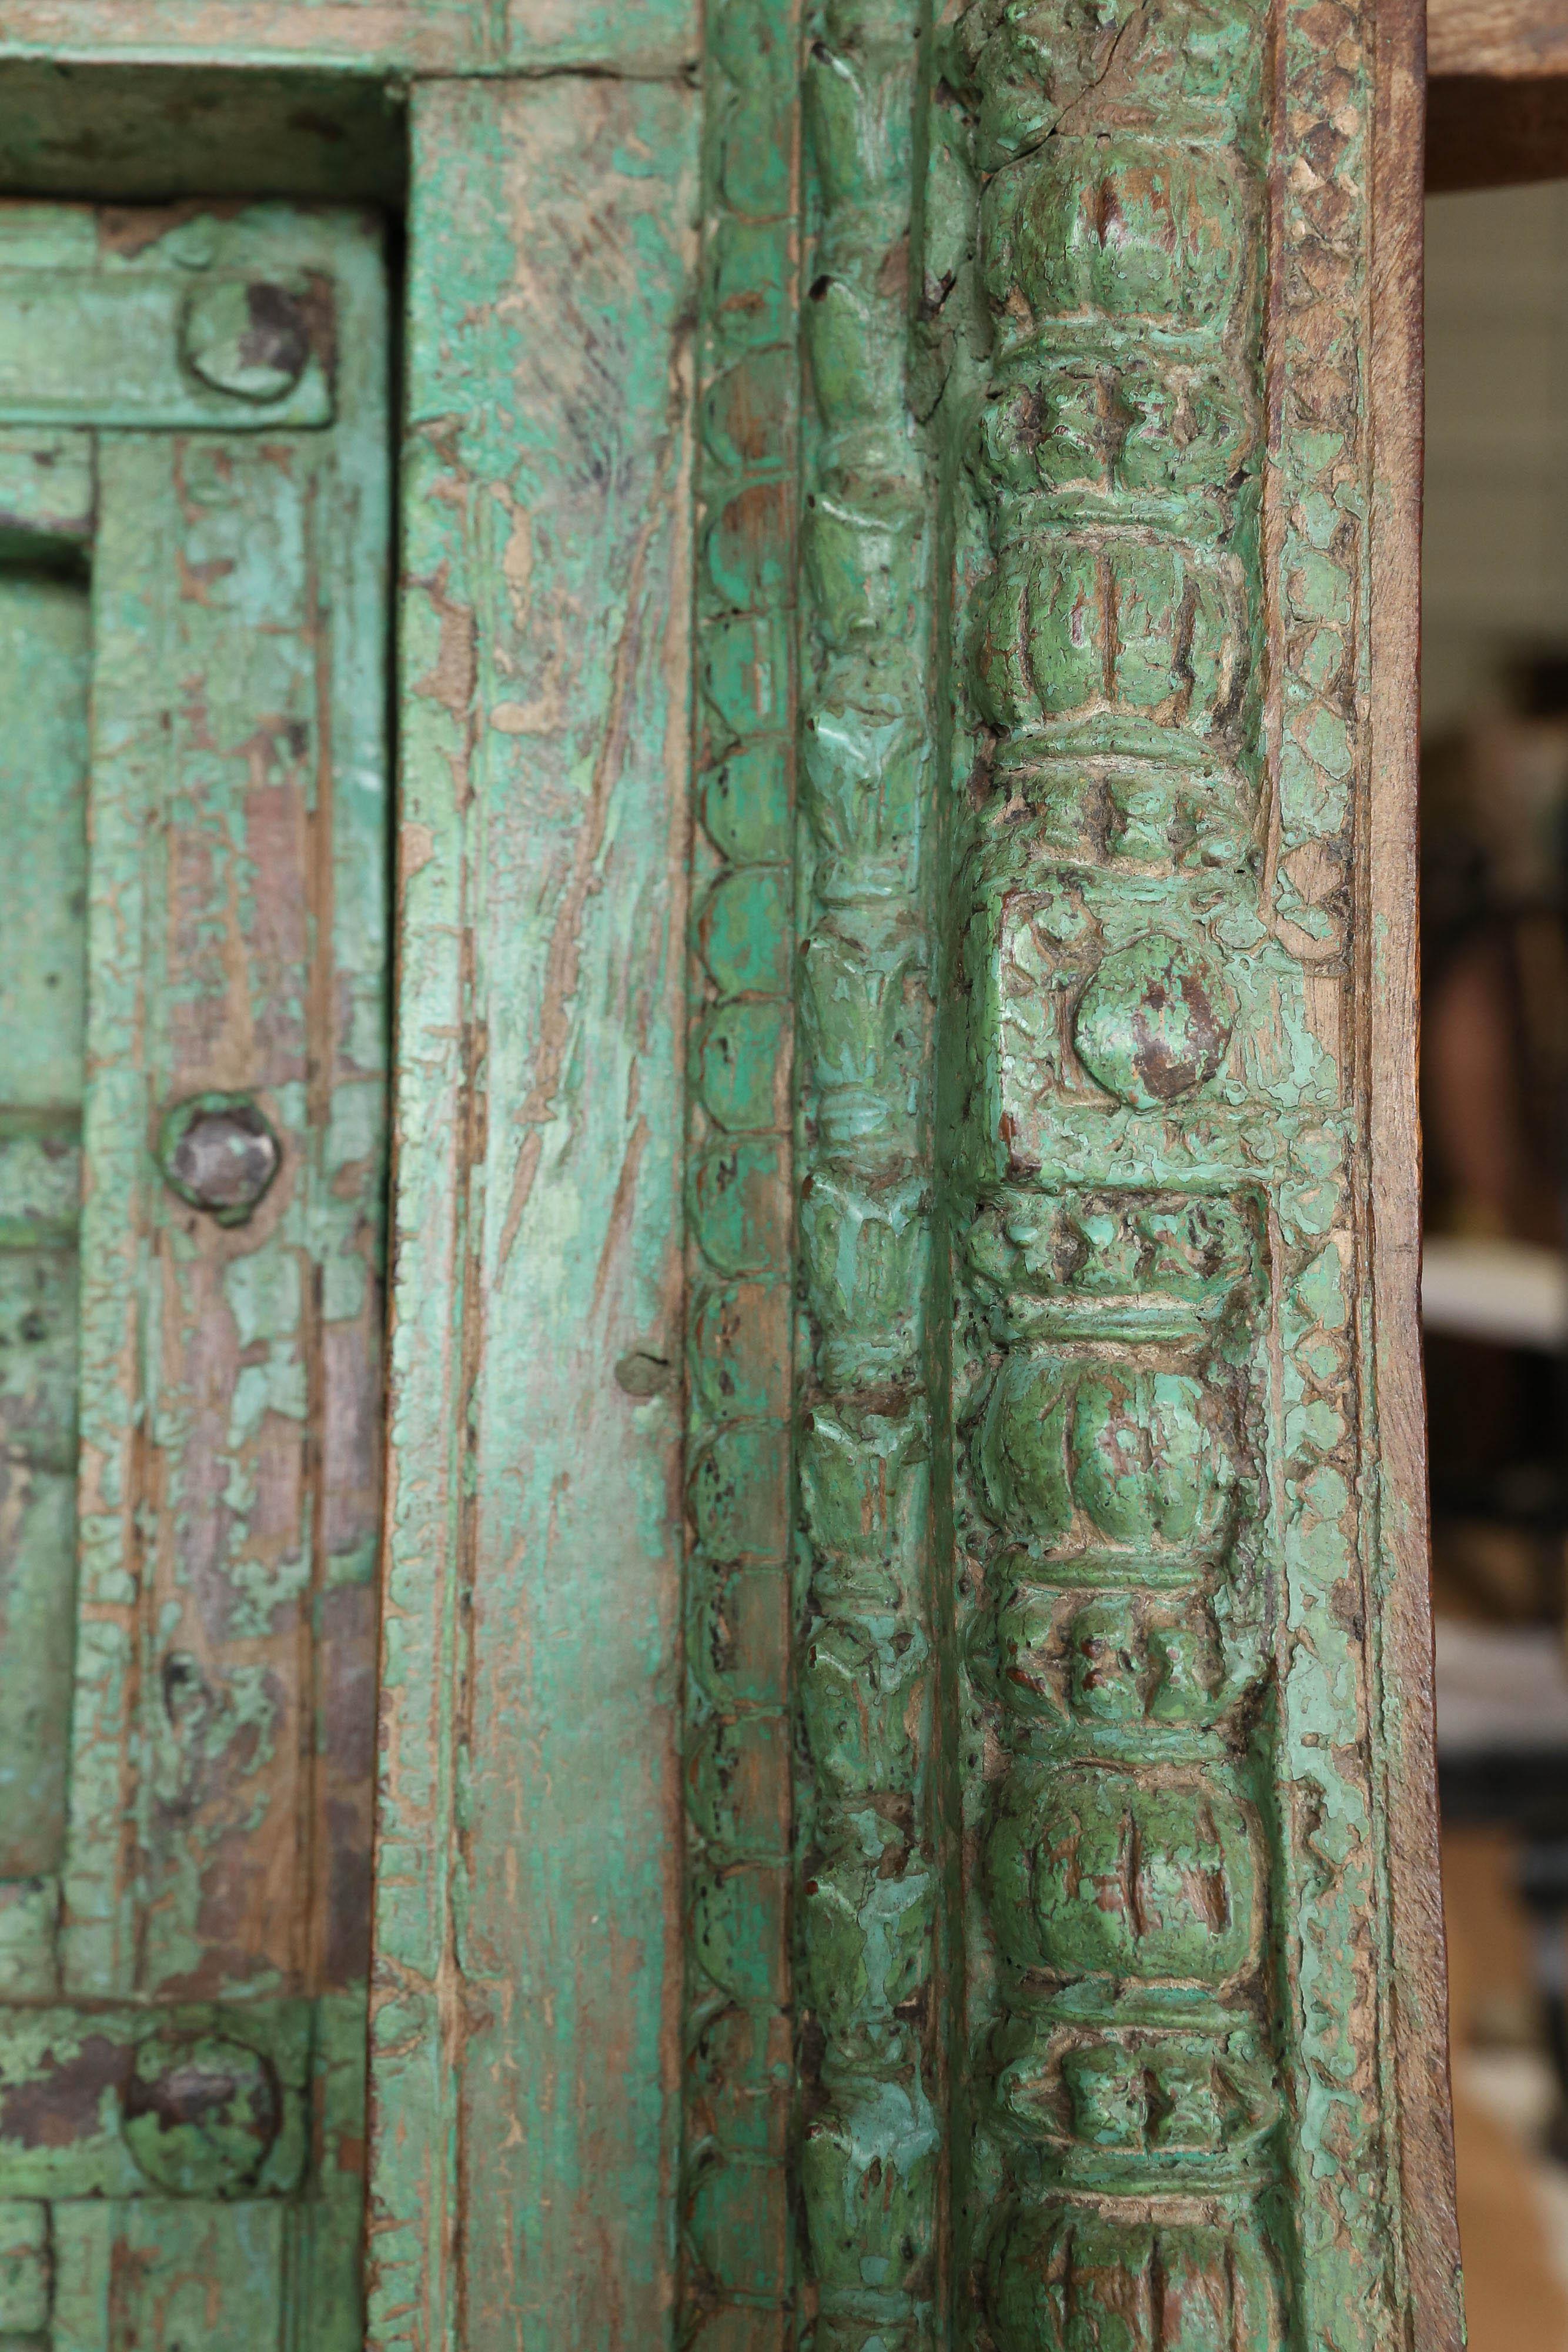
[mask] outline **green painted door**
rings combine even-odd
[[[1431,1819],[1412,1083],[1420,24],[1411,0],[7,0],[0,47],[0,173],[193,196],[161,214],[0,207],[0,992],[5,1491],[0,1499],[0,2340],[99,2352],[1454,2352],[1458,2341]],[[383,96],[407,128],[392,1235],[384,1415],[375,1369],[383,1062],[382,279],[374,230],[342,214],[201,206],[214,185],[337,185]],[[359,2309],[365,1942],[372,1943],[365,2315]]]
[[[381,1294],[386,1073],[384,655],[388,510],[384,273],[377,225],[344,212],[174,208],[155,215],[16,205],[0,207],[0,2345],[103,2351],[330,2352],[360,2343],[364,2018],[375,1685]]]

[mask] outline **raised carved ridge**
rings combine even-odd
[[[789,2326],[793,2263],[786,2163],[795,2098],[791,2014],[790,1522],[795,578],[797,560],[800,19],[791,0],[709,0],[698,381],[695,775],[688,1089],[688,1385],[685,1766],[687,1842],[680,2342],[724,2352],[783,2347]]]
[[[809,379],[801,582],[800,1276],[804,1319],[797,1369],[802,1551],[797,1626],[801,1771],[799,1806],[803,2258],[817,2352],[910,2352],[933,2341],[939,2284],[938,1874],[933,1775],[936,1681],[930,1519],[933,1426],[927,1340],[932,1229],[933,943],[925,896],[934,770],[926,720],[933,502],[906,394],[913,141],[922,13],[910,0],[827,0],[808,16],[805,154],[810,242],[803,305]]]

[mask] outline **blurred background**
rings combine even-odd
[[[1436,195],[1427,201],[1426,527],[1423,564],[1422,1069],[1426,1230],[1423,1298],[1433,1501],[1438,1733],[1460,2221],[1472,2352],[1568,2352],[1568,183]]]

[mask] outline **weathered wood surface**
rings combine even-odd
[[[1366,816],[1355,884],[1365,958],[1360,1032],[1364,1050],[1379,1486],[1372,1594],[1380,1642],[1385,1738],[1384,1799],[1389,1820],[1389,1940],[1398,2140],[1411,2341],[1437,2352],[1457,2342],[1460,2325],[1452,2121],[1448,2075],[1448,1994],[1437,1836],[1425,1400],[1419,1319],[1420,1199],[1416,1069],[1419,1033],[1418,831],[1423,318],[1423,30],[1419,0],[1383,0],[1376,21],[1368,377],[1370,472]]]
[[[698,2040],[697,2135],[754,2096],[753,2231],[695,2231],[687,2292],[698,2341],[771,2346],[793,2310],[836,2352],[958,2340],[1021,2352],[1091,2336],[1205,2352],[1458,2342],[1435,1885],[1416,1343],[1411,978],[1419,37],[1406,12],[1188,2],[1079,17],[977,3],[922,48],[893,0],[808,23],[805,498],[800,555],[800,1279],[797,1567],[791,1657],[766,1657],[767,1612],[744,1623],[746,1689],[796,1697],[798,2234],[781,2295],[768,2229],[763,1993],[785,1979],[759,1960],[747,2032]],[[785,1767],[731,1691],[730,1738],[693,1749],[694,1816],[763,1856],[789,1792]],[[769,42],[747,10],[710,16],[720,121],[769,119]],[[740,1567],[766,1562],[776,1461],[761,1444],[728,1455],[722,1524]],[[942,845],[938,1089],[925,1055],[921,834]],[[759,1301],[711,1340],[694,1325],[694,1389],[764,1332]],[[949,550],[921,738],[926,545]],[[740,264],[705,276],[713,333],[747,282]],[[712,1581],[714,1513],[695,1527],[694,1594]],[[952,1580],[923,1571],[931,1529],[955,1548]],[[924,1345],[923,1252],[938,1268]],[[753,597],[771,541],[748,539]],[[921,1162],[935,1130],[937,1203]]]
[[[82,1601],[93,1631],[80,1644],[65,1948],[69,1990],[192,1994],[354,1986],[365,1969],[378,1408],[385,920],[377,861],[385,819],[377,625],[387,510],[382,306],[376,231],[350,223],[294,240],[332,286],[348,435],[225,440],[158,434],[102,437],[95,562],[91,968],[82,1372]],[[254,1098],[278,1135],[278,1171],[251,1217],[228,1224],[179,1199],[158,1171],[161,1129],[172,1107],[212,1092]],[[225,255],[282,272],[290,242],[263,213],[214,233]],[[198,218],[135,252],[134,268],[213,253],[214,230]]]
[[[247,331],[251,278],[242,269],[204,271],[199,292],[193,292],[189,268],[104,269],[60,265],[0,270],[0,426],[90,424],[99,428],[216,430],[226,434],[321,426],[332,418],[332,391],[326,352],[308,351],[299,372],[276,396],[253,404],[222,382],[205,381],[193,362],[205,323],[221,350]],[[308,302],[309,278],[298,272],[290,294]]]
[[[927,387],[911,362],[911,289],[918,266],[915,172],[929,37],[925,12],[908,0],[807,8],[804,319],[811,428],[806,445],[800,600],[800,1181],[801,1337],[797,1375],[799,1538],[796,1904],[800,1985],[802,2278],[824,2347],[927,2341],[952,2306],[950,2035],[954,2013],[950,1925],[953,1638],[945,1448],[946,1280],[932,1316],[935,1196],[934,1048],[941,959],[936,909],[941,805],[935,729],[939,510],[934,455],[912,412]]]
[[[1419,1430],[1412,1422],[1409,865],[1386,866],[1402,927],[1355,882],[1410,821],[1409,370],[1392,335],[1385,501],[1366,362],[1376,294],[1370,188],[1375,114],[1391,110],[1411,149],[1410,58],[1366,10],[1231,3],[1020,25],[979,5],[962,15],[944,79],[965,113],[962,152],[977,168],[981,343],[971,359],[960,308],[937,423],[967,455],[977,500],[957,507],[957,964],[946,1170],[955,1261],[955,1443],[964,1748],[965,2038],[975,2137],[956,2188],[960,2251],[999,2352],[1144,2311],[1150,2339],[1208,2344],[1365,2346],[1458,2340],[1453,2243],[1405,2200],[1400,2141],[1440,2132],[1441,2004],[1394,1988],[1435,1958],[1419,1612],[1408,1587],[1419,1545]],[[1418,176],[1396,143],[1375,185],[1385,290],[1417,233]],[[1380,1270],[1391,1283],[1385,1359],[1369,1350]]]
[[[656,2346],[668,2333],[673,2293],[681,1836],[676,1748],[681,1493],[682,1117],[689,654],[689,320],[693,298],[697,102],[687,88],[569,77],[538,85],[430,84],[416,91],[404,502],[398,1121],[373,2042],[372,2343],[428,2351]]]
[[[0,1659],[17,1662],[0,1676],[0,1882],[43,1878],[57,1872],[65,1829],[74,1627],[78,1226],[86,994],[87,742],[89,636],[86,572],[61,564],[72,541],[30,541],[31,561],[0,568],[0,690],[4,695],[0,782],[8,854],[0,874],[0,928],[11,946],[0,982]]]
[[[688,645],[688,418],[697,115],[683,11],[16,2],[0,53],[256,59],[477,77],[415,91],[405,549],[396,1371],[386,1553],[371,2341],[426,2352],[699,2342],[760,2352],[810,2325],[819,2352],[1030,2351],[1113,2329],[1158,2352],[1456,2342],[1425,1713],[1409,1074],[1413,326],[1416,28],[1392,0],[1119,0],[1093,16],[976,1],[936,32],[893,1],[710,10],[698,646]],[[69,2342],[107,2273],[110,2232],[76,2205]],[[682,1504],[690,1535],[687,1753],[678,1760]],[[701,832],[688,834],[685,785],[694,675]],[[187,2270],[222,2258],[211,2218],[191,2217]],[[787,843],[798,714],[802,825]],[[800,1478],[783,1452],[792,1367]],[[610,74],[508,79],[563,61]],[[801,1313],[782,1311],[798,1237]]]
[[[0,57],[100,65],[112,58],[127,63],[328,67],[371,76],[500,74],[546,68],[601,69],[640,78],[677,76],[694,65],[699,40],[696,0],[7,0],[0,15]]]
[[[1430,75],[1524,79],[1568,74],[1568,8],[1562,0],[1428,0],[1427,17],[1427,65]]]
[[[73,196],[88,190],[103,202],[268,197],[400,205],[406,192],[404,89],[396,82],[314,68],[264,68],[242,72],[189,62],[161,66],[55,62],[52,57],[10,58],[0,63],[0,192]]]
[[[0,207],[0,299],[26,310],[26,280],[71,289],[80,317],[77,415],[112,426],[151,354],[149,317],[164,321],[163,383],[202,368],[245,415],[243,430],[8,434],[0,467],[1,560],[77,575],[90,520],[91,589],[78,591],[91,707],[83,882],[68,891],[87,1003],[78,1329],[35,1312],[8,1340],[69,1343],[58,1467],[77,1473],[77,1541],[35,1586],[64,1627],[70,1689],[35,1727],[37,1757],[63,1782],[63,1820],[41,1804],[0,1888],[0,2197],[16,2229],[42,2197],[52,2218],[7,2288],[40,2301],[56,2345],[102,2352],[200,2333],[235,2352],[299,2329],[322,2347],[358,2344],[378,1494],[382,1217],[385,1173],[385,778],[386,325],[379,226],[349,215],[97,214],[77,206]],[[189,2084],[234,2082],[234,2137],[164,2112],[182,2068]],[[291,428],[288,392],[313,367],[340,429]],[[49,677],[12,632],[10,692],[33,698]],[[268,1181],[236,1188],[235,1140],[247,1136]],[[19,997],[20,1051],[50,1043]],[[26,411],[26,349],[10,353],[14,403]],[[48,1069],[69,1111],[70,1040]],[[116,358],[116,326],[131,316],[139,340]],[[11,992],[48,970],[12,961]],[[9,1654],[5,1687],[22,1688],[28,1669]],[[47,899],[30,889],[35,947]],[[47,812],[29,773],[30,824]]]

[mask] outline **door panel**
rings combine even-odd
[[[0,1087],[0,1398],[6,1403],[0,1748],[0,2213],[17,2245],[15,2331],[65,2346],[357,2344],[374,1675],[380,1308],[386,1082],[384,642],[387,478],[383,271],[375,224],[341,214],[98,215],[76,206],[0,210],[0,313],[28,327],[6,341],[0,430],[0,778],[16,855],[0,886],[8,941]]]
[[[5,696],[6,749],[0,771],[6,858],[0,871],[0,936],[9,944],[0,980],[0,1638],[5,1656],[27,1660],[26,1672],[0,1673],[0,1880],[27,1880],[57,1869],[65,1824],[73,1621],[79,1133],[85,1065],[89,599],[85,572],[45,567],[35,560],[0,567],[0,674],[19,688]]]

